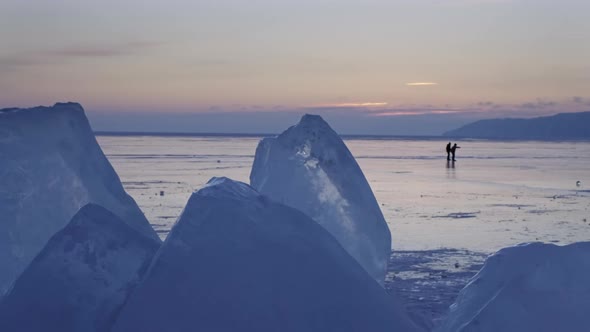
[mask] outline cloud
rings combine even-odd
[[[432,82],[409,82],[411,83],[406,83],[406,86],[434,86],[438,85],[438,83]]]
[[[497,105],[493,102],[489,101],[481,101],[476,104],[477,106],[486,107],[493,107]]]
[[[574,104],[585,106],[590,106],[590,98],[584,98],[579,96],[575,96],[571,98],[571,99]]]
[[[386,102],[367,101],[363,102],[352,102],[330,103],[299,107],[277,105],[272,107],[254,106],[247,107],[245,106],[225,108],[225,111],[243,111],[272,113],[277,112],[303,112],[324,115],[348,117],[365,117],[378,118],[393,117],[440,116],[446,115],[467,118],[532,117],[549,115],[566,112],[590,111],[590,98],[575,97],[561,100],[547,100],[539,98],[531,101],[525,101],[518,103],[504,103],[487,100],[476,102],[472,104],[455,105],[445,104],[434,105],[430,104],[419,104],[391,105]],[[214,107],[215,111],[221,111],[224,107]]]
[[[316,108],[349,108],[370,107],[383,107],[388,105],[388,103],[386,102],[348,102],[346,103],[324,104],[323,105],[313,106]]]
[[[29,66],[39,64],[49,63],[48,61],[41,59],[37,59],[28,55],[9,55],[0,57],[0,65],[3,69],[10,68]]]
[[[411,104],[391,106],[386,102],[368,102],[356,103],[348,102],[350,103],[326,104],[315,106],[305,107],[300,110],[310,113],[341,115],[350,115],[368,117],[404,116],[411,116],[435,114],[444,114],[459,113],[472,110],[457,108],[450,105],[441,105],[419,104],[421,105]]]
[[[539,99],[535,100],[537,101],[523,103],[519,106],[522,108],[527,109],[544,109],[556,106],[557,104],[556,102],[552,101],[547,101]]]
[[[565,113],[590,111],[590,98],[585,98],[578,96],[556,100],[548,100],[540,98],[530,101],[512,104],[487,101],[478,102],[471,107],[481,110],[482,114],[491,115],[487,117],[530,117],[545,116],[560,113]]]
[[[547,100],[539,98],[529,101],[514,104],[495,102],[487,100],[465,105],[454,106],[450,105],[409,105],[394,107],[385,107],[376,109],[366,108],[357,108],[356,111],[361,111],[369,116],[382,117],[416,116],[433,115],[451,115],[481,118],[514,117],[533,117],[551,115],[560,113],[590,111],[590,98],[585,98],[577,96],[568,99],[556,100]]]
[[[82,44],[74,45],[58,49],[41,52],[42,55],[61,57],[104,57],[123,56],[136,54],[160,45],[161,43],[157,42],[136,41],[132,42],[109,44],[96,45],[88,44]]]
[[[436,135],[476,120],[495,118],[528,118],[566,112],[590,111],[590,107],[582,103],[590,101],[589,97],[569,97],[550,101],[539,99],[528,101],[524,100],[514,103],[503,103],[499,101],[485,100],[471,104],[458,105],[404,104],[373,107],[361,105],[375,102],[355,102],[304,107],[297,107],[290,105],[246,105],[240,104],[224,105],[209,105],[198,108],[161,111],[144,107],[140,110],[88,112],[94,128],[98,130],[135,131],[217,132],[278,133],[288,126],[297,122],[301,115],[310,113],[322,115],[341,134],[375,134],[420,135]]]
[[[374,112],[370,115],[380,117],[401,116],[414,116],[433,115],[452,114],[461,113],[465,111],[456,109],[453,110],[449,109],[390,109],[390,110],[386,110],[379,112]]]
[[[158,46],[164,44],[160,42],[148,41],[128,41],[130,42],[106,44],[75,44],[60,48],[41,50],[0,56],[0,66],[7,70],[11,68],[17,68],[41,65],[61,64],[75,58],[98,58],[124,56],[140,54]]]
[[[584,101],[584,99],[583,98],[578,96],[574,96],[573,98],[572,96],[572,101],[575,103],[583,103]]]

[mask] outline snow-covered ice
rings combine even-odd
[[[541,332],[561,331],[576,332],[588,331],[590,327],[590,242],[580,242],[565,246],[557,246],[552,244],[530,243],[502,249],[487,259],[483,268],[460,293],[456,301],[451,307],[448,318],[437,331],[441,332],[472,331]]]
[[[154,259],[146,276],[130,297],[121,312],[113,331],[237,331],[412,331],[417,330],[396,297],[390,296],[341,246],[326,230],[300,211],[275,202],[259,194],[248,185],[225,178],[213,178],[206,186],[192,195],[182,214]]]
[[[100,206],[89,204],[82,208],[65,228],[54,235],[17,280],[0,303],[0,331],[23,332],[75,332],[79,331],[92,332],[105,332],[109,330],[120,308],[133,288],[147,269],[152,258],[160,245],[159,241],[141,234],[110,212]]]
[[[65,226],[79,209],[88,203],[96,203],[110,210],[138,231],[154,239],[158,238],[134,200],[125,192],[117,175],[99,147],[81,105],[74,103],[59,103],[51,107],[39,107],[28,109],[0,109],[0,223],[0,296],[44,246],[50,237]]]
[[[319,115],[305,115],[297,125],[291,127],[276,138],[264,138],[258,145],[250,177],[250,183],[257,191],[291,207],[301,210],[328,230],[340,243],[365,269],[378,282],[383,283],[391,250],[391,236],[386,222],[373,193],[360,167],[340,137]]]

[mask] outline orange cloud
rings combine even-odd
[[[407,86],[433,86],[438,85],[438,83],[432,82],[409,82],[411,83],[406,83]]]
[[[353,102],[351,103],[342,103],[328,104],[324,104],[316,106],[314,107],[327,108],[348,108],[367,107],[383,107],[388,105],[388,103],[386,102],[359,102],[355,103]]]
[[[388,111],[370,114],[373,116],[381,117],[392,116],[424,115],[435,114],[450,114],[459,113],[462,111],[456,110],[437,110],[417,111],[413,111],[409,110],[403,111],[399,111],[391,110],[393,111]]]

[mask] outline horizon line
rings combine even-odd
[[[561,138],[555,139],[541,138],[529,139],[507,138],[476,138],[464,136],[445,136],[444,134],[438,135],[381,135],[359,134],[338,134],[343,140],[352,139],[383,140],[422,140],[426,141],[445,140],[484,141],[509,142],[528,141],[551,142],[590,142],[590,139],[565,139]],[[138,131],[92,131],[98,137],[130,137],[134,136],[163,137],[223,137],[227,138],[232,137],[237,138],[241,137],[254,138],[277,137],[280,133],[271,134],[269,133],[214,133],[210,132],[206,133],[202,132],[160,132]]]

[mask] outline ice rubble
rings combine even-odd
[[[25,332],[109,331],[116,315],[130,292],[145,272],[153,256],[159,247],[161,242],[141,234],[114,215],[100,206],[89,204],[82,208],[65,228],[54,235],[17,280],[0,303],[0,331]]]
[[[358,164],[339,136],[319,115],[305,115],[297,125],[291,127],[276,138],[265,138],[258,145],[250,178],[251,186],[262,194],[270,197],[277,201],[302,211],[326,228],[340,243],[364,268],[378,283],[383,283],[391,250],[391,234],[373,193]]]
[[[206,186],[192,195],[182,214],[154,259],[145,278],[132,294],[120,314],[113,331],[318,331],[412,331],[416,329],[405,313],[405,309],[362,269],[328,232],[300,211],[269,200],[245,184],[225,178],[213,178]]]
[[[0,297],[32,259],[39,253],[49,238],[66,225],[80,208],[88,203],[97,203],[111,211],[138,231],[155,239],[159,239],[133,199],[125,193],[118,177],[97,143],[81,105],[74,103],[59,103],[51,107],[39,107],[28,109],[0,109],[0,207]]]
[[[539,243],[531,243],[503,249],[488,258],[483,268],[460,293],[455,303],[451,307],[448,318],[438,330],[439,332],[476,331],[511,331],[528,332],[556,331],[581,332],[590,330],[590,242],[581,242],[565,246]]]

